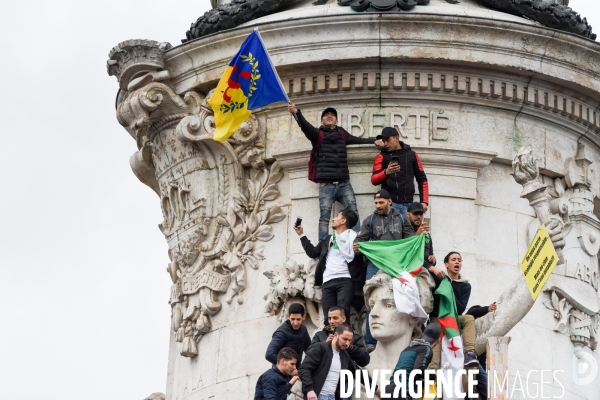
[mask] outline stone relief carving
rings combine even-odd
[[[547,191],[550,198],[550,210],[557,213],[551,217],[560,220],[564,243],[564,263],[560,263],[555,269],[546,287],[549,299],[543,302],[547,308],[554,311],[554,316],[557,321],[554,330],[569,336],[575,347],[575,352],[578,357],[584,346],[594,350],[597,346],[598,324],[600,320],[600,303],[598,291],[599,270],[598,265],[598,256],[600,249],[600,221],[594,213],[594,198],[592,192],[593,173],[591,158],[586,155],[586,146],[580,143],[574,158],[568,158],[565,163],[565,178],[554,178],[552,190]],[[536,231],[539,224],[534,221],[529,228],[530,236]]]
[[[181,96],[169,86],[169,73],[160,69],[164,67],[164,52],[170,45],[144,40],[123,42],[111,51],[108,66],[109,74],[116,76],[124,93],[117,106],[117,119],[137,141],[138,150],[129,161],[137,177],[159,195],[164,221],[158,225],[168,241],[170,262],[167,269],[173,283],[169,302],[172,307],[172,328],[181,347],[180,355],[193,358],[198,352],[197,342],[212,329],[210,317],[222,308],[220,297],[229,292],[226,302],[230,305],[235,298],[241,305],[247,283],[246,268],[258,269],[258,263],[264,259],[260,243],[273,239],[272,225],[284,219],[285,215],[280,207],[270,203],[279,197],[278,183],[283,178],[283,171],[277,162],[270,165],[264,162],[264,125],[255,117],[250,117],[227,142],[215,142],[212,138],[214,123],[212,111],[201,94],[190,90]]]
[[[228,3],[211,0],[213,8],[200,17],[191,27],[182,43],[224,30],[233,28],[249,21],[278,12],[289,6],[299,2],[301,0],[233,0]],[[521,0],[478,0],[480,4],[490,8],[536,21],[545,26],[555,29],[576,34],[595,41],[596,35],[592,33],[592,28],[587,22],[586,18],[582,19],[580,15],[564,4],[563,0],[557,1],[551,0],[543,1]],[[429,0],[338,0],[338,6],[349,6],[356,12],[391,12],[408,11],[414,9],[417,5],[424,6],[429,4]],[[313,4],[317,6],[328,3],[328,0],[317,0]],[[445,0],[449,3],[460,4],[458,0]]]
[[[273,266],[272,270],[263,273],[270,281],[271,291],[263,297],[266,301],[265,310],[269,315],[277,315],[280,322],[285,320],[288,307],[294,303],[301,303],[305,308],[309,318],[309,322],[312,322],[313,328],[321,327],[321,322],[323,319],[322,312],[319,306],[321,302],[321,288],[314,288],[314,275],[317,263],[315,259],[310,261],[305,268],[303,264],[299,264],[292,260],[288,260],[287,262]]]

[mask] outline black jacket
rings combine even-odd
[[[459,278],[459,280],[452,280],[447,276],[443,279],[449,279],[451,282],[455,297],[457,309],[457,312],[459,316],[463,314],[465,310],[469,300],[471,291],[471,285],[465,280]],[[437,317],[439,310],[439,296],[434,294],[434,303],[433,309],[429,317]],[[436,284],[435,289],[432,291],[435,293],[441,281],[436,275],[432,274],[432,276]]]
[[[348,353],[353,361],[361,367],[364,367],[369,364],[370,360],[370,356],[365,347],[364,342],[361,336],[355,333],[354,332],[351,344],[353,345],[353,349],[348,351]],[[329,335],[329,332],[322,330],[316,333],[313,337],[311,344],[327,342],[326,341]]]
[[[304,361],[298,370],[299,376],[302,382],[302,388],[305,398],[307,398],[307,393],[313,389],[318,396],[322,389],[331,365],[333,357],[332,342],[317,343],[310,346],[305,355]],[[342,350],[339,352],[341,365],[341,370],[349,370],[354,377],[356,369],[347,351]]]
[[[429,191],[427,179],[421,162],[418,154],[411,149],[407,144],[400,142],[402,149],[391,152],[383,151],[377,156],[374,161],[371,181],[373,185],[377,185],[381,184],[381,188],[386,190],[391,194],[393,202],[400,203],[412,203],[415,192],[414,180],[416,178],[419,188],[420,198],[420,202],[429,204]],[[385,171],[392,160],[392,157],[398,157],[399,161],[400,171],[386,177]]]
[[[292,386],[289,382],[292,378],[282,373],[275,365],[272,368],[261,375],[257,381],[254,400],[286,400]]]
[[[294,330],[289,320],[286,320],[273,334],[265,355],[266,360],[273,364],[277,364],[277,355],[280,350],[285,347],[289,347],[296,351],[300,357],[297,361],[298,366],[301,362],[303,352],[307,350],[311,343],[307,328],[302,324],[298,330]]]
[[[397,240],[409,237],[414,236],[414,231],[409,219],[406,215],[402,216],[398,210],[391,208],[390,213],[386,215],[380,215],[375,212],[364,220],[361,226],[360,232],[354,242],[361,242],[373,240]]]
[[[321,286],[323,283],[323,275],[326,268],[327,251],[328,253],[331,235],[328,235],[325,239],[320,242],[314,247],[305,235],[301,237],[301,242],[307,256],[314,259],[319,258],[315,273],[315,286]],[[348,264],[350,274],[353,281],[354,290],[362,290],[365,282],[365,269],[362,261],[362,257],[355,256],[352,262]]]
[[[348,168],[348,160],[346,145],[357,144],[374,144],[375,138],[359,138],[346,132],[346,141],[345,141],[338,127],[331,129],[324,127],[314,128],[303,116],[299,109],[296,114],[298,118],[298,124],[305,135],[311,142],[315,151],[316,169],[316,178],[318,182],[340,182],[349,180],[350,176]],[[320,146],[316,148],[320,130],[323,130],[324,136]]]

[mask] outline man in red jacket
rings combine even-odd
[[[427,179],[421,162],[417,153],[412,150],[408,145],[399,140],[399,132],[394,128],[387,126],[377,138],[383,140],[384,148],[374,161],[373,170],[371,181],[373,185],[381,185],[381,188],[386,190],[392,195],[392,207],[398,209],[401,215],[406,215],[408,206],[413,202],[415,191],[414,181],[415,177],[419,187],[420,202],[423,205],[424,211],[427,211],[429,200],[429,191]]]

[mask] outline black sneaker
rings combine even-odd
[[[465,353],[464,358],[464,366],[467,367],[477,366],[479,363],[475,352],[473,351],[469,351]]]
[[[372,345],[367,345],[366,347],[366,351],[369,353],[373,352],[375,350],[376,346]]]

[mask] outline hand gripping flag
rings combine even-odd
[[[463,345],[462,341],[454,292],[451,283],[449,279],[443,279],[435,292],[439,296],[440,300],[438,318],[442,331],[442,349],[441,366],[444,371],[444,375],[452,382],[449,386],[454,386],[457,373],[464,368],[464,364]],[[452,400],[456,399],[453,394],[447,393],[444,395],[444,399]]]
[[[393,279],[394,299],[398,311],[418,318],[428,318],[421,304],[416,279],[421,271],[424,258],[424,244],[429,241],[429,236],[423,234],[400,240],[392,241],[371,241],[358,243],[361,252],[377,267],[384,272],[397,279]]]
[[[223,141],[229,138],[252,113],[252,110],[277,102],[290,102],[277,73],[273,66],[258,30],[254,30],[243,43],[239,51],[225,70],[215,91],[208,101],[213,111],[216,129],[214,133],[214,140]]]

